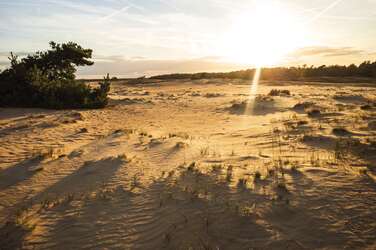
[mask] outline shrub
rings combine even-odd
[[[261,178],[261,173],[258,171],[257,170],[254,174],[254,180],[260,180]]]
[[[321,115],[321,111],[317,109],[313,109],[309,111],[308,112],[308,116],[311,117],[317,117]]]
[[[342,128],[333,128],[332,131],[333,134],[337,136],[348,136],[352,134],[352,133],[347,130],[348,129]]]
[[[268,95],[271,96],[290,96],[291,94],[289,90],[282,90],[276,89],[272,89],[269,93]]]
[[[79,66],[93,65],[93,62],[89,61],[92,55],[92,50],[83,48],[77,44],[71,42],[59,45],[54,42],[50,42],[51,50],[44,52],[38,52],[34,55],[30,55],[20,60],[13,54],[9,57],[11,65],[9,69],[7,69],[0,73],[0,106],[36,107],[62,109],[67,108],[101,108],[106,106],[108,102],[107,95],[110,89],[110,79],[108,74],[102,83],[101,81],[98,88],[92,88],[84,83],[75,80],[76,67]]]

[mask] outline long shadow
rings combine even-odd
[[[0,248],[1,250],[5,250],[22,249],[23,245],[22,243],[23,243],[21,239],[24,239],[30,232],[31,231],[13,222],[10,222],[0,228]]]
[[[336,152],[344,157],[349,154],[357,157],[363,160],[367,163],[369,170],[376,174],[376,168],[372,166],[376,165],[376,146],[369,144],[367,144],[357,139],[350,136],[344,137],[332,137],[320,135],[318,136],[307,136],[303,142],[307,145],[311,147],[323,149],[332,151]]]
[[[285,174],[290,192],[290,205],[293,209],[288,214],[276,213],[267,215],[274,223],[278,228],[285,228],[289,230],[291,235],[299,238],[301,243],[308,249],[325,248],[332,249],[338,249],[342,248],[355,249],[365,248],[371,245],[375,242],[374,234],[376,229],[371,223],[363,223],[366,221],[374,221],[376,217],[372,212],[376,207],[376,186],[374,182],[366,178],[361,178],[354,176],[350,178],[346,173],[327,171],[317,169],[311,169],[308,171],[286,170]]]
[[[226,111],[233,115],[239,115],[258,116],[262,116],[287,111],[287,109],[280,108],[276,106],[273,104],[264,104],[255,102],[255,104],[247,104],[247,102],[243,102],[241,103],[236,103],[232,105],[232,106],[225,109],[225,111]],[[253,106],[247,110],[247,105],[255,105]]]
[[[298,192],[318,185],[303,173],[286,172],[286,176],[291,174],[293,189],[287,195],[291,201],[290,205],[280,201],[271,199],[272,194],[262,192],[239,185],[234,187],[223,177],[224,171],[214,171],[204,174],[194,169],[186,169],[177,174],[158,178],[149,186],[142,188],[140,192],[135,192],[121,188],[91,198],[74,200],[71,204],[63,204],[42,212],[41,217],[53,219],[42,223],[49,229],[50,233],[37,241],[42,242],[40,246],[71,249],[84,248],[169,249],[252,249],[304,249],[327,248],[339,249],[348,246],[363,247],[370,242],[357,244],[353,234],[348,232],[347,224],[342,232],[336,223],[350,219],[338,209],[338,204],[333,208],[329,205],[337,198],[344,202],[348,197],[339,197],[343,191],[350,195],[352,188],[341,191],[334,187],[317,194]],[[121,163],[121,159],[113,158],[90,164],[72,175],[67,177],[46,191],[50,193],[60,192],[62,188],[77,184],[78,180],[83,182],[86,190],[98,190],[98,184],[88,186],[89,182],[97,180],[109,181]],[[359,228],[368,233],[366,239],[370,237],[369,228],[373,226],[366,223]],[[92,179],[87,177],[97,173],[104,174],[102,178]],[[351,207],[347,209],[350,214],[358,212]],[[272,181],[264,181],[264,185],[272,185]],[[112,174],[101,173],[107,168]],[[94,172],[88,171],[89,166],[94,167]],[[368,215],[362,214],[360,218],[365,219]],[[356,201],[362,206],[363,199]],[[109,168],[104,166],[116,165]],[[319,184],[316,189],[322,188]],[[364,240],[360,234],[359,239]]]
[[[16,121],[27,119],[29,115],[36,115],[34,116],[40,115],[44,115],[57,113],[60,111],[49,110],[45,109],[29,108],[0,108],[0,112],[2,116],[2,119],[11,119],[15,121],[18,120]]]
[[[102,184],[107,182],[126,161],[121,155],[117,157],[110,157],[98,160],[99,161],[89,161],[84,163],[83,166],[73,173],[63,178],[53,185],[46,189],[41,193],[34,197],[33,200],[37,202],[45,198],[52,197],[57,198],[55,197],[63,196],[69,194],[75,194],[81,192],[85,193],[89,193],[98,189]]]
[[[31,172],[30,167],[39,165],[41,161],[41,159],[37,157],[32,159],[27,159],[7,168],[4,170],[0,171],[0,191],[1,191],[9,187],[17,184],[30,178],[38,172],[39,171],[32,171]]]
[[[59,206],[47,212],[55,219],[47,225],[50,231],[48,238],[42,240],[59,248],[115,248],[140,249],[202,249],[206,246],[223,246],[225,250],[230,247],[234,249],[249,249],[245,246],[258,246],[257,240],[268,239],[272,236],[264,227],[255,223],[254,219],[239,214],[240,205],[231,204],[248,196],[246,192],[233,190],[224,182],[219,182],[214,176],[197,174],[186,170],[180,177],[162,177],[156,180],[140,193],[135,193],[122,189],[115,189],[115,191],[104,196],[100,195],[90,199],[81,200],[79,207]],[[217,197],[215,201],[201,195],[208,184],[208,193]],[[262,198],[250,192],[248,199],[256,200]],[[183,188],[190,183],[194,185],[188,188]],[[76,211],[76,215],[72,215],[72,211]]]
[[[89,193],[93,191],[98,191],[100,186],[101,185],[109,180],[114,174],[125,162],[122,156],[117,157],[110,157],[97,161],[87,162],[75,172],[65,177],[39,194],[32,198],[34,204],[44,201],[46,199],[56,199],[59,197],[63,197],[67,195],[74,195],[78,193]],[[10,220],[0,228],[0,236],[3,235],[0,241],[0,248],[1,250],[3,245],[4,247],[8,246],[10,247],[4,249],[12,249],[12,246],[20,246],[24,239],[31,231],[27,230],[21,225],[14,224],[14,220]],[[22,204],[30,204],[30,200],[24,200],[19,203],[14,205],[14,209],[21,207]],[[13,235],[19,235],[16,237]]]
[[[58,221],[54,221],[49,241],[53,242],[59,247],[79,248],[84,246],[88,248],[114,248],[119,247],[135,249],[217,249],[250,249],[254,248],[269,249],[286,249],[293,246],[297,249],[304,249],[299,238],[304,238],[304,243],[311,247],[321,246],[310,234],[335,237],[339,234],[330,231],[330,225],[328,221],[320,221],[325,224],[318,223],[319,219],[308,211],[305,207],[298,204],[292,207],[271,201],[269,194],[260,194],[251,189],[240,187],[230,187],[228,182],[220,178],[220,173],[213,172],[205,174],[190,170],[184,170],[178,178],[172,176],[155,180],[152,185],[138,194],[133,194],[129,191],[117,190],[104,199],[99,197],[92,200],[86,200],[79,209],[78,216],[72,217],[71,213],[72,209],[56,209]],[[309,221],[314,226],[308,228],[304,221]],[[255,211],[249,211],[254,206]]]

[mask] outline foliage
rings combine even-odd
[[[89,60],[92,56],[92,50],[83,48],[78,44],[71,42],[63,44],[57,44],[54,42],[50,42],[51,49],[44,52],[38,52],[33,55],[30,55],[20,60],[12,52],[9,58],[11,66],[7,69],[0,73],[0,106],[33,107],[54,108],[58,109],[69,108],[100,108],[106,106],[108,101],[107,96],[110,89],[110,79],[108,75],[103,82],[99,83],[99,87],[92,88],[84,83],[75,80],[76,66],[89,66],[94,64]]]
[[[312,66],[308,67],[305,65],[298,67],[284,67],[266,68],[262,68],[261,80],[298,80],[306,78],[333,77],[367,77],[376,78],[376,62],[365,61],[357,67],[354,63],[348,66],[342,66],[336,65],[328,66],[324,65],[317,67]],[[244,70],[221,73],[206,73],[206,72],[190,74],[174,74],[155,76],[151,78],[158,79],[164,80],[169,79],[191,79],[218,78],[241,79],[252,79],[255,73],[255,69]]]

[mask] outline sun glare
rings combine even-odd
[[[233,62],[242,64],[251,65],[258,67],[272,65],[279,63],[288,53],[301,46],[303,43],[304,36],[296,16],[282,5],[275,3],[266,4],[260,3],[245,12],[234,17],[232,26],[230,30],[226,35],[224,39],[224,57]]]

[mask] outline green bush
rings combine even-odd
[[[89,61],[92,56],[92,49],[84,49],[76,43],[71,42],[64,44],[58,44],[50,42],[51,50],[44,52],[38,52],[34,55],[30,55],[20,60],[11,53],[10,60],[11,64],[10,68],[0,73],[0,106],[27,107],[36,107],[62,109],[69,108],[102,108],[106,106],[108,102],[107,94],[110,90],[110,79],[108,74],[104,81],[99,83],[99,87],[93,88],[84,83],[75,80],[76,67],[93,65],[93,62]]]

